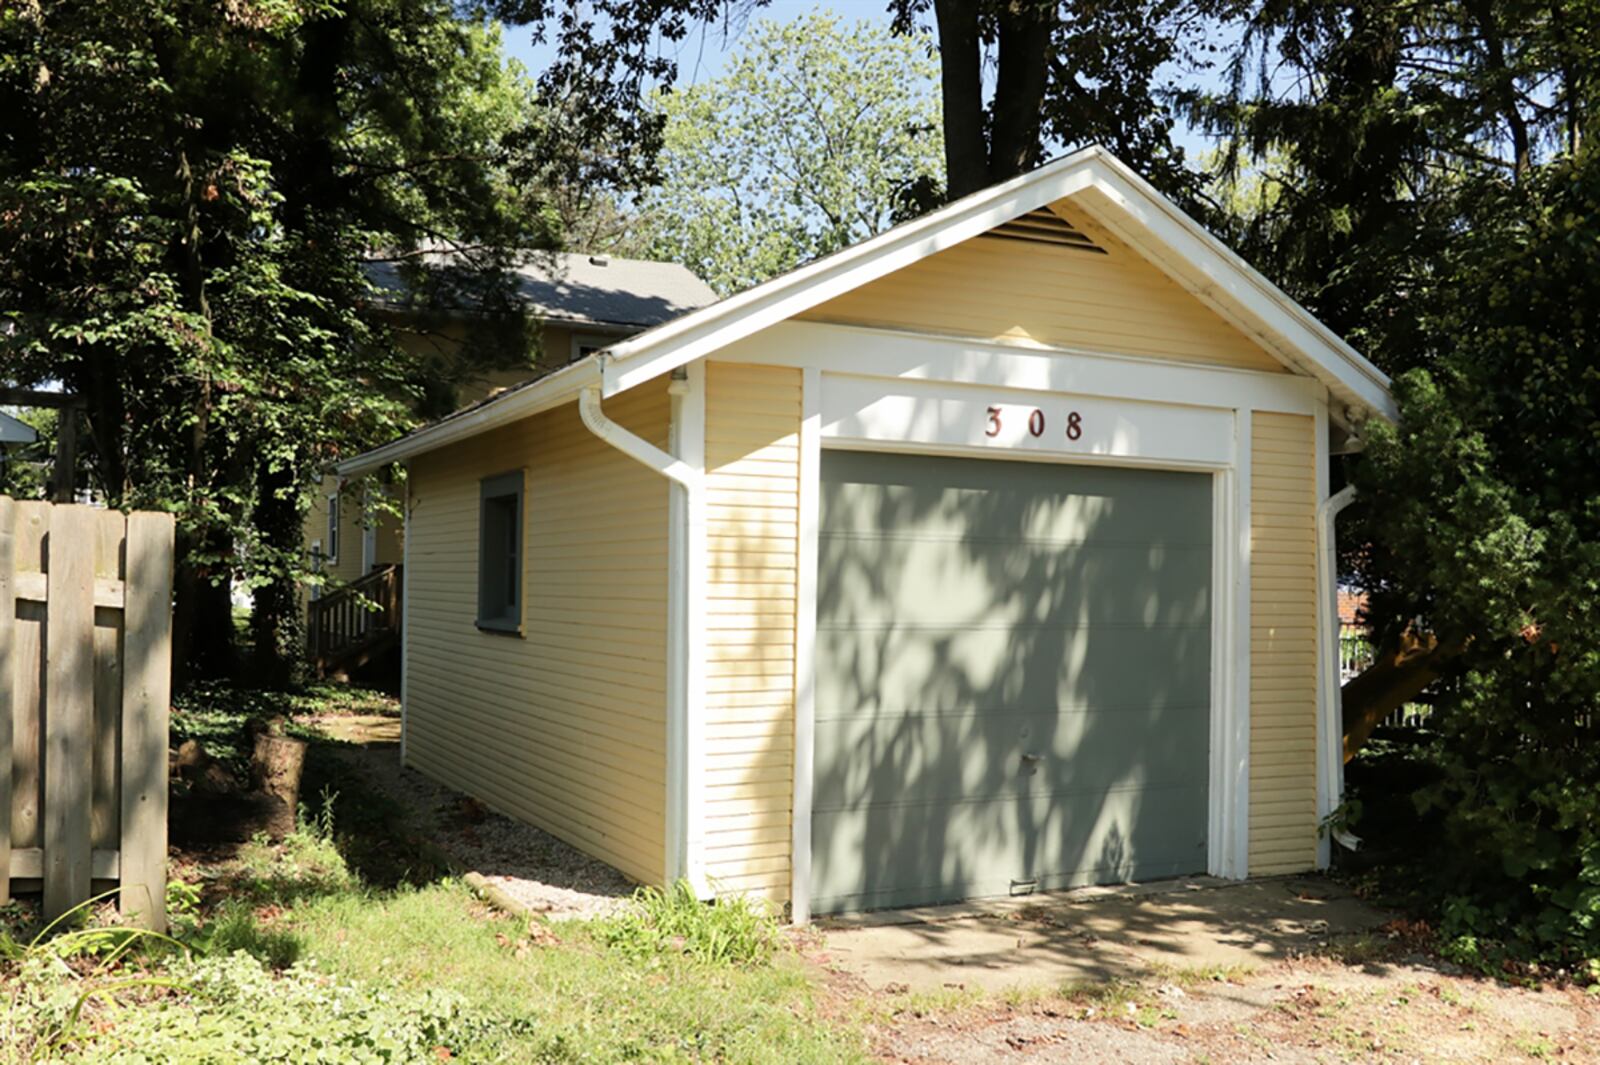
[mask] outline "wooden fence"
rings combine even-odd
[[[0,903],[14,892],[42,888],[45,916],[55,918],[101,891],[119,887],[119,903],[129,921],[159,929],[165,926],[173,518],[167,514],[114,512],[80,505],[20,502],[0,496]]]

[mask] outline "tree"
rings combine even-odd
[[[219,5],[186,0],[14,4],[0,11],[0,375],[16,385],[56,380],[87,399],[90,477],[111,505],[172,509],[179,517],[181,559],[177,581],[177,664],[188,673],[226,669],[230,658],[229,582],[237,575],[256,591],[255,644],[270,675],[281,679],[300,652],[296,635],[303,508],[325,462],[405,429],[415,374],[371,312],[364,263],[376,248],[408,262],[427,241],[465,242],[474,267],[450,282],[474,287],[491,309],[508,288],[502,268],[511,249],[551,243],[535,184],[512,179],[539,170],[523,147],[546,143],[527,131],[540,115],[529,90],[502,62],[493,28],[459,20],[446,0],[349,0],[336,4],[267,0]]]
[[[1182,150],[1172,142],[1173,116],[1170,103],[1179,93],[1178,77],[1205,64],[1217,49],[1206,34],[1213,20],[1237,6],[1225,0],[894,0],[889,7],[903,31],[918,25],[931,9],[939,41],[949,199],[953,199],[1017,175],[1038,164],[1046,141],[1068,148],[1097,143],[1107,147],[1163,190],[1185,202],[1192,201],[1200,187],[1198,176],[1185,166]],[[985,92],[985,69],[994,69],[993,91]]]
[[[1372,426],[1366,454],[1351,472],[1361,494],[1355,576],[1369,592],[1378,635],[1391,643],[1412,624],[1455,648],[1443,681],[1430,691],[1433,711],[1428,759],[1438,778],[1415,798],[1440,824],[1437,837],[1411,840],[1416,880],[1441,905],[1446,936],[1497,939],[1565,966],[1600,958],[1600,555],[1600,341],[1594,317],[1600,302],[1600,157],[1587,153],[1530,167],[1519,179],[1510,169],[1463,191],[1462,211],[1475,219],[1435,262],[1426,289],[1417,293],[1426,368],[1410,370],[1396,381],[1402,423]]]
[[[1206,34],[1211,20],[1234,12],[1239,0],[886,0],[896,30],[904,34],[936,33],[947,178],[943,189],[924,189],[923,209],[1012,177],[1039,163],[1046,141],[1069,148],[1094,143],[1105,145],[1169,193],[1189,201],[1202,185],[1172,140],[1173,111],[1184,69],[1206,65],[1219,48]],[[661,42],[680,42],[694,25],[737,24],[768,3],[764,0],[591,0],[580,7],[558,0],[501,0],[494,9],[508,19],[537,22],[559,44],[557,61],[540,78],[541,91],[567,115],[606,115],[605,120],[572,119],[585,125],[589,144],[619,137],[634,148],[624,159],[635,177],[650,176],[650,151],[660,143],[665,114],[636,93],[649,85],[670,89],[675,69]],[[993,88],[986,84],[987,69],[994,69]]]
[[[726,295],[888,229],[915,189],[937,184],[942,159],[938,107],[932,88],[938,70],[925,40],[897,36],[867,23],[846,24],[820,11],[786,24],[764,21],[752,25],[720,77],[657,97],[665,120],[663,147],[658,162],[660,184],[642,193],[636,207],[647,230],[646,245],[652,256],[682,262]]]
[[[1464,233],[1503,222],[1480,213],[1506,204],[1483,190],[1532,180],[1555,160],[1587,154],[1600,58],[1591,34],[1577,28],[1595,25],[1593,4],[1488,4],[1470,0],[1420,7],[1374,2],[1319,2],[1262,5],[1252,13],[1232,67],[1230,92],[1190,101],[1193,116],[1228,140],[1223,177],[1253,172],[1257,189],[1269,194],[1248,211],[1215,218],[1248,257],[1391,374],[1433,365],[1439,349],[1423,326],[1434,312],[1423,300],[1439,292],[1434,274]],[[1457,640],[1375,618],[1388,635],[1370,672],[1345,688],[1347,750],[1356,751],[1386,713],[1436,679],[1462,648]]]
[[[1254,167],[1267,177],[1274,201],[1242,216],[1216,218],[1250,260],[1393,373],[1413,365],[1412,351],[1427,350],[1405,331],[1416,316],[1408,305],[1427,271],[1462,225],[1460,192],[1486,174],[1521,181],[1541,162],[1582,151],[1600,99],[1600,53],[1591,34],[1600,12],[1592,2],[1493,4],[1475,0],[1403,6],[1379,0],[1298,0],[1254,6],[1229,66],[1229,91],[1184,98],[1189,116],[1226,142],[1225,175]]]

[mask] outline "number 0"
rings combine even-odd
[[[1040,409],[1034,409],[1030,415],[1029,420],[1029,430],[1032,436],[1037,437],[1041,436],[1045,429],[1045,419],[1044,412]]]

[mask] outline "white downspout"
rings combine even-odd
[[[588,386],[579,391],[578,406],[581,422],[599,439],[672,482],[669,509],[669,556],[667,633],[666,836],[666,878],[669,883],[686,877],[702,897],[708,896],[697,840],[691,838],[689,791],[691,774],[690,721],[695,712],[692,656],[695,640],[690,591],[692,564],[691,500],[698,495],[704,476],[699,468],[641,438],[611,420],[603,413],[600,387]],[[688,379],[675,373],[669,387],[671,422],[669,446],[681,451],[682,405],[689,391]]]
[[[1335,525],[1338,514],[1356,498],[1356,488],[1350,484],[1322,501],[1317,510],[1318,564],[1316,572],[1321,652],[1318,657],[1319,704],[1318,708],[1323,738],[1319,778],[1318,813],[1320,823],[1337,810],[1344,797],[1343,731],[1339,673],[1340,651],[1340,624],[1338,615],[1336,538]],[[1331,832],[1333,840],[1351,851],[1357,849],[1361,840],[1343,828]]]

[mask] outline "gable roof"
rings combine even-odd
[[[338,466],[343,475],[362,472],[570,401],[582,388],[598,385],[606,398],[639,385],[840,295],[1066,197],[1222,317],[1285,364],[1323,383],[1337,400],[1332,415],[1345,425],[1367,413],[1393,420],[1398,416],[1386,376],[1333,332],[1103,148],[1094,145],[1058,159],[1028,173],[959,199],[925,216],[710,305],[672,319],[592,355],[551,376],[526,383]]]
[[[685,266],[677,263],[583,254],[554,252],[530,254],[514,270],[515,294],[531,316],[542,321],[634,329],[655,326],[718,300],[714,290]],[[401,309],[408,305],[407,287],[397,264],[377,261],[367,264],[368,279],[391,300],[389,305]],[[444,250],[425,253],[421,261],[431,269],[449,270],[462,256]]]

